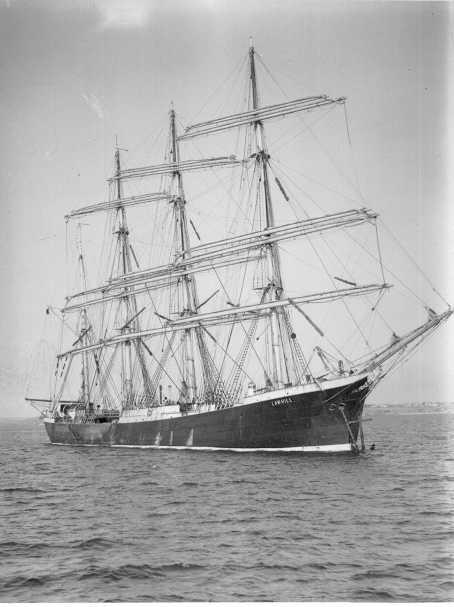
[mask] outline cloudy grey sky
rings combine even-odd
[[[1,215],[0,268],[2,299],[0,358],[1,415],[23,415],[26,410],[21,400],[30,357],[41,335],[46,304],[61,304],[65,292],[63,263],[65,236],[64,215],[69,209],[105,198],[105,178],[111,173],[113,137],[135,153],[138,162],[147,163],[147,145],[166,119],[170,100],[187,120],[195,116],[207,98],[244,55],[251,35],[261,55],[294,96],[324,93],[347,96],[359,180],[368,205],[380,212],[388,225],[449,301],[454,302],[454,215],[450,201],[449,141],[452,130],[449,108],[453,44],[451,3],[400,2],[308,2],[288,0],[194,0],[190,2],[142,0],[0,0]],[[408,365],[382,385],[374,400],[454,400],[454,327],[452,319]]]

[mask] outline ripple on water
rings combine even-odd
[[[227,600],[334,601],[454,601],[453,544],[454,476],[451,437],[443,428],[454,425],[454,416],[375,413],[367,429],[377,448],[361,457],[263,453],[185,452],[59,447],[48,445],[41,427],[32,422],[0,424],[1,475],[0,480],[0,556],[2,563],[0,600],[8,602],[44,601],[205,601]],[[424,441],[424,452],[414,447]]]

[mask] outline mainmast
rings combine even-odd
[[[292,336],[295,334],[290,330],[289,320],[286,312],[272,309],[270,314],[269,335],[272,381],[273,386],[290,383],[291,378],[288,359],[292,356],[289,331]],[[270,156],[267,149],[264,126],[261,120],[253,121],[256,150],[255,156],[259,171],[259,188],[261,183],[263,190],[265,224],[264,229],[275,227],[275,222],[269,182],[268,167]],[[272,300],[281,300],[283,289],[279,251],[275,243],[265,244],[265,254],[268,282],[263,287],[262,298]],[[260,106],[256,75],[254,47],[251,42],[249,50],[249,57],[252,103],[253,110],[258,110]]]
[[[215,398],[215,388],[217,380],[214,364],[207,347],[204,333],[202,327],[196,327],[184,331],[181,344],[182,384],[179,398],[186,402],[194,402],[202,395],[196,379],[195,350],[196,344],[200,357],[204,384],[203,391],[203,399],[208,400]],[[173,188],[175,195],[173,199],[175,224],[175,235],[174,239],[175,257],[181,259],[183,264],[190,259],[190,242],[186,210],[186,203],[183,185],[183,179],[179,167],[180,160],[179,145],[177,135],[175,111],[172,106],[170,113],[170,160],[174,165],[174,170],[172,174]],[[200,305],[194,275],[184,272],[179,281],[182,286],[183,293],[181,315],[189,317],[197,314]]]
[[[175,234],[174,238],[175,256],[181,256],[182,260],[186,258],[189,247],[189,239],[185,209],[185,200],[182,176],[178,169],[179,157],[179,149],[177,139],[175,113],[173,106],[170,112],[170,161],[175,164],[175,169],[172,175],[172,181],[176,190],[173,200],[175,224]],[[194,335],[192,330],[188,330],[183,333],[181,348],[182,385],[180,391],[180,398],[187,402],[195,401],[197,397],[197,388],[194,351]],[[195,291],[189,274],[184,274],[181,278],[181,283],[183,287],[183,307],[180,312],[181,316],[194,314],[196,309]]]

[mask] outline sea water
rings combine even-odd
[[[367,451],[358,457],[348,454],[246,453],[51,446],[39,421],[0,421],[0,601],[261,601],[351,601],[360,600],[405,601],[454,600],[454,406],[434,405],[367,406],[365,427]]]

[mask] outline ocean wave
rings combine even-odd
[[[265,563],[261,561],[246,568],[251,569],[255,569],[274,570],[278,571],[283,570],[298,571],[302,568],[299,566],[292,565],[280,563]]]
[[[158,595],[146,594],[141,594],[137,595],[135,594],[130,596],[113,596],[108,598],[103,602],[119,602],[124,603],[151,602],[155,602],[159,600],[159,602],[175,602],[188,601],[188,598],[186,596],[179,594]],[[201,603],[205,599],[199,599]]]
[[[92,566],[78,576],[78,580],[81,581],[93,578],[101,579],[109,581],[117,581],[123,579],[145,579],[165,577],[167,573],[173,573],[181,571],[188,571],[198,569],[203,569],[203,565],[182,563],[173,563],[165,565],[154,566],[147,564],[138,565],[129,563],[115,567]]]
[[[254,454],[235,454],[235,468],[229,454],[153,451],[107,449],[81,450],[43,446],[41,436],[32,444],[29,436],[4,431],[0,506],[0,602],[54,601],[59,602],[215,601],[219,600],[284,601],[454,601],[453,553],[450,547],[454,537],[452,522],[454,493],[450,491],[454,478],[448,459],[452,460],[454,433],[448,434],[445,417],[395,416],[376,413],[368,430],[367,442],[381,444],[380,451],[367,452],[367,457],[326,456],[304,461],[299,456],[259,457]],[[432,558],[424,558],[428,549]]]
[[[354,600],[377,601],[400,601],[410,600],[415,597],[406,594],[404,595],[383,590],[366,589],[360,590],[354,592]]]
[[[383,579],[390,578],[403,579],[402,573],[398,573],[397,571],[393,570],[386,570],[382,571],[378,570],[368,570],[366,571],[357,573],[351,576],[351,579],[357,581],[361,581],[375,579]]]
[[[40,489],[41,488],[23,487],[7,487],[5,488],[0,488],[0,493],[21,493],[19,492],[26,493],[46,493],[46,490]]]
[[[60,546],[43,542],[38,542],[34,543],[28,542],[8,541],[0,542],[0,557],[3,558],[14,556],[14,557],[23,556],[29,556],[35,553],[48,550],[59,548]]]
[[[307,567],[311,569],[319,570],[323,571],[329,569],[329,568],[328,564],[316,563],[309,563],[304,565]]]
[[[59,543],[37,542],[25,542],[12,540],[0,542],[0,557],[4,558],[8,557],[29,556],[36,555],[43,552],[47,552],[59,550],[67,550],[74,551],[92,548],[101,548],[105,549],[111,547],[117,547],[126,543],[118,540],[111,540],[101,537],[94,537],[83,540],[77,540],[70,542]]]
[[[116,539],[115,541],[105,538],[101,537],[94,537],[84,540],[75,541],[68,544],[70,548],[76,549],[97,548],[102,548],[117,547],[120,542]]]
[[[15,576],[8,578],[4,579],[3,583],[0,583],[0,590],[12,590],[20,588],[21,589],[30,589],[43,586],[53,579],[50,575],[36,576]]]

